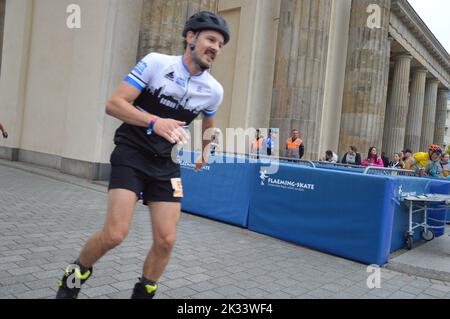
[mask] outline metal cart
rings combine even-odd
[[[413,246],[413,240],[414,230],[418,228],[422,228],[422,232],[421,235],[424,240],[429,241],[434,239],[435,235],[433,229],[445,228],[445,217],[443,221],[444,225],[442,226],[434,226],[428,225],[428,210],[430,205],[433,205],[433,208],[450,208],[450,195],[442,194],[425,194],[421,195],[407,196],[401,199],[406,202],[406,204],[409,208],[409,218],[408,231],[406,231],[405,236],[407,247],[410,250]],[[414,213],[424,212],[423,222],[419,223],[413,222],[412,218]]]

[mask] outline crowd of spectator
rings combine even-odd
[[[272,156],[274,152],[275,144],[273,133],[271,129],[268,130],[268,136],[265,138],[261,133],[261,129],[256,129],[256,133],[255,138],[251,141],[250,146],[250,155],[256,155],[257,159],[261,155]],[[305,147],[304,142],[300,137],[299,131],[294,128],[291,132],[291,136],[286,140],[285,145],[285,153],[281,156],[286,158],[295,159],[302,159],[304,155],[305,151]]]
[[[431,144],[427,152],[419,152],[413,153],[412,149],[406,149],[396,153],[392,154],[390,159],[383,153],[380,154],[375,146],[370,147],[366,156],[363,159],[355,146],[349,146],[348,150],[343,156],[340,163],[350,165],[366,167],[373,167],[410,170],[415,172],[417,176],[424,176],[443,179],[450,179],[450,146],[445,152],[439,145]],[[328,149],[325,153],[325,157],[319,160],[323,162],[338,163],[336,153]]]
[[[366,155],[362,156],[358,151],[355,145],[349,146],[346,153],[342,157],[340,161],[338,155],[331,150],[327,150],[324,157],[320,158],[321,162],[341,164],[356,166],[386,168],[398,170],[400,169],[414,171],[417,176],[425,176],[435,178],[450,179],[450,163],[449,159],[450,153],[450,147],[445,151],[439,145],[431,144],[427,152],[414,152],[408,148],[393,154],[389,157],[383,152],[380,153],[376,146],[371,146]],[[293,129],[289,138],[285,141],[284,150],[284,157],[288,159],[298,160],[302,159],[305,153],[305,147],[304,142],[300,137],[298,129]],[[250,154],[256,154],[259,159],[260,154],[269,156],[273,155],[274,143],[271,130],[268,131],[268,137],[264,138],[261,134],[261,130],[257,129],[255,138],[251,141],[250,150]]]

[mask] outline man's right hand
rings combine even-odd
[[[154,124],[153,131],[157,134],[161,136],[171,143],[176,144],[183,144],[187,143],[189,137],[183,127],[187,123],[175,120],[163,118],[159,118]]]
[[[2,135],[4,136],[2,137],[6,139],[8,136],[8,134],[5,130]]]

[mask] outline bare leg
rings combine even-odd
[[[176,227],[179,221],[181,208],[181,203],[155,202],[150,204],[150,210],[152,223],[153,241],[153,245],[145,260],[143,272],[145,278],[157,282],[162,275],[169,261],[172,249],[176,240]]]
[[[108,192],[108,207],[106,220],[103,229],[92,236],[85,244],[80,254],[79,261],[83,266],[90,267],[94,264],[111,249],[121,244],[126,237],[128,233],[136,203],[137,197],[135,193],[131,191],[123,189],[113,189]]]

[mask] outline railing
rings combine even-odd
[[[264,160],[273,161],[288,162],[295,163],[300,165],[307,166],[315,168],[316,166],[314,162],[309,160],[305,160],[294,158],[283,157],[275,156],[276,155],[271,156],[259,154],[244,154],[234,153],[216,152],[215,155],[218,156],[233,156],[239,158],[245,158],[251,160],[257,161]]]
[[[379,167],[373,167],[369,166],[364,170],[364,174],[378,175],[393,176],[416,176],[416,175],[415,171],[400,169],[387,168]]]
[[[330,166],[340,168],[353,168],[362,169],[363,167],[359,165],[347,164],[339,163],[335,163],[323,161],[314,161],[312,162],[318,165],[325,166]]]
[[[304,160],[295,158],[281,157],[274,157],[283,162],[290,162],[295,163],[300,165],[309,166],[315,168],[316,168],[316,166],[314,162],[309,160]],[[265,156],[265,158],[269,158],[270,160],[270,156]],[[261,156],[260,157],[261,159]]]
[[[364,174],[376,175],[391,176],[410,176],[414,177],[417,176],[416,172],[411,170],[389,168],[379,167],[372,167],[374,166],[365,167],[358,165],[347,164],[339,163],[334,163],[323,161],[318,161],[304,160],[296,158],[280,157],[273,155],[273,156],[253,154],[241,154],[235,153],[215,152],[216,156],[222,155],[229,156],[233,156],[247,159],[256,161],[261,160],[267,160],[272,161],[277,160],[281,162],[294,163],[300,165],[307,166],[315,168],[322,166],[323,167],[325,166],[339,168],[345,168],[358,169]]]

